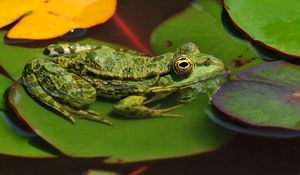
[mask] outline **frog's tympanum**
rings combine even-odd
[[[163,109],[149,108],[144,105],[149,102],[160,99],[173,92],[179,92],[184,100],[191,99],[189,91],[191,86],[200,81],[208,79],[220,74],[225,71],[224,64],[220,60],[210,55],[200,53],[196,45],[192,43],[188,43],[181,46],[173,53],[168,53],[157,56],[151,57],[145,55],[134,51],[122,49],[116,49],[106,46],[96,46],[76,44],[54,44],[50,45],[44,50],[44,54],[49,55],[49,58],[35,58],[30,60],[26,65],[24,69],[22,78],[29,93],[34,97],[45,104],[66,116],[70,121],[75,122],[75,118],[84,118],[99,121],[108,124],[112,124],[101,116],[96,112],[88,110],[88,105],[94,102],[97,97],[102,97],[121,100],[113,106],[113,110],[123,116],[130,118],[180,117],[181,115],[165,113],[179,107],[179,105]]]

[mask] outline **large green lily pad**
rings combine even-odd
[[[192,6],[175,16],[167,20],[158,26],[154,32],[153,32],[151,41],[153,49],[157,53],[163,53],[174,49],[183,43],[188,42],[192,42],[198,45],[201,52],[211,54],[224,61],[225,65],[233,72],[238,71],[247,67],[255,65],[264,62],[260,59],[256,59],[258,58],[255,52],[253,52],[252,47],[246,42],[229,35],[224,28],[221,15],[222,11],[222,7],[218,1],[214,0],[197,0]]]
[[[208,103],[206,96],[201,96],[192,102],[173,112],[184,115],[184,118],[168,118],[135,120],[128,120],[119,118],[110,113],[112,106],[112,102],[98,101],[91,106],[91,109],[99,112],[103,116],[113,122],[114,126],[109,126],[96,122],[84,120],[78,120],[76,124],[72,124],[60,116],[39,104],[28,95],[21,85],[15,83],[10,93],[9,99],[9,103],[19,115],[37,134],[66,155],[76,157],[110,157],[109,162],[130,162],[143,160],[167,158],[174,157],[183,156],[205,152],[218,148],[228,141],[232,137],[232,133],[216,125],[210,121],[204,111]]]
[[[51,153],[47,151],[48,146],[44,145],[35,145],[35,143],[40,144],[38,143],[42,143],[41,139],[36,136],[25,131],[23,131],[15,126],[10,120],[6,114],[2,111],[0,111],[0,154],[12,155],[16,156],[29,157],[55,157]]]
[[[279,52],[288,55],[300,58],[300,49],[299,51],[300,43],[299,39],[300,35],[300,15],[299,11],[300,5],[300,1],[295,0],[284,1],[280,0],[224,0],[224,7],[229,16],[232,20],[235,26],[257,44]]]
[[[300,130],[300,83],[297,76],[300,74],[300,66],[281,61],[278,62],[266,63],[241,72],[237,75],[241,80],[230,81],[224,84],[213,97],[213,104],[217,109],[233,119],[243,123],[258,127],[277,128],[281,128],[295,130]]]

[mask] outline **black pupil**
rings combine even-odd
[[[188,67],[189,63],[187,62],[182,62],[178,65],[182,68],[184,68]]]

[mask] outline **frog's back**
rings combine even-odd
[[[173,53],[169,53],[162,55],[154,57],[149,57],[133,51],[121,50],[116,50],[107,46],[103,46],[93,50],[81,53],[83,55],[78,55],[78,57],[84,58],[84,64],[92,69],[97,71],[101,75],[109,77],[115,79],[144,79],[166,74],[170,72],[170,66],[173,57]]]

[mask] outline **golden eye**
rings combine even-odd
[[[174,59],[173,65],[173,69],[176,74],[181,76],[185,76],[189,75],[192,71],[193,67],[193,63],[191,59],[190,60],[189,56],[185,55],[182,55]]]

